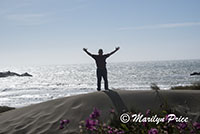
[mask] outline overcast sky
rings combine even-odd
[[[99,48],[103,48],[105,53],[112,51],[117,46],[121,47],[120,51],[110,58],[108,62],[142,61],[155,60],[166,60],[189,59],[200,59],[200,0],[0,0],[0,58],[1,64],[60,64],[83,63],[89,63],[94,62],[82,50],[83,46],[93,53],[97,53]]]

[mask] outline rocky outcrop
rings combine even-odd
[[[194,72],[189,75],[191,76],[196,75],[200,75],[200,72]]]
[[[20,74],[13,72],[8,71],[6,72],[0,72],[0,78],[4,77],[15,76],[24,77],[25,76],[32,77],[32,75],[26,72],[27,73]]]

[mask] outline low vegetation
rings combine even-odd
[[[0,106],[0,113],[1,113],[11,110],[12,110],[16,108],[4,106]]]
[[[190,85],[182,86],[175,86],[170,88],[170,90],[200,90],[200,82],[197,82]],[[161,90],[159,86],[157,84],[153,83],[152,83],[150,87],[151,87],[151,89],[156,91]]]
[[[192,85],[186,86],[179,86],[171,87],[171,90],[200,90],[200,82],[196,82],[198,83],[193,83]]]

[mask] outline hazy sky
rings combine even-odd
[[[110,58],[108,62],[160,60],[193,59],[200,59],[200,0],[0,0],[0,58],[1,64],[59,64],[82,63],[94,62],[81,50],[85,46],[91,53],[97,53],[98,48],[103,48],[105,53],[114,50],[115,46],[121,46],[120,51]]]

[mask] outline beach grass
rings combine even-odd
[[[200,82],[196,82],[196,83],[191,84],[193,85],[185,86],[179,86],[171,87],[171,90],[200,90]]]
[[[1,113],[11,110],[12,110],[16,108],[4,106],[0,106],[0,113]]]
[[[174,86],[169,89],[172,90],[200,90],[200,82],[197,82],[190,85],[184,86]],[[150,86],[152,90],[157,90],[155,91],[161,90],[159,86],[157,84],[153,83],[150,85]]]

